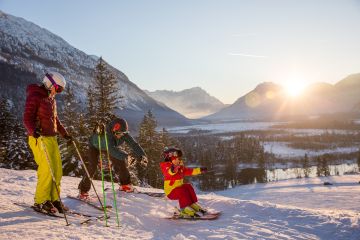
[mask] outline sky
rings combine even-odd
[[[29,1],[17,0],[0,0],[0,9],[5,12],[32,22],[58,35],[72,45],[88,54],[101,56],[109,63],[127,75],[129,79],[142,89],[151,90],[171,90],[178,91],[194,87],[200,87],[224,103],[230,104],[263,82],[272,82],[297,88],[317,82],[335,83],[353,73],[360,73],[360,0],[209,0],[155,0],[151,1],[141,0],[109,0],[105,1],[87,0],[33,0]]]

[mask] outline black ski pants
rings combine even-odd
[[[130,183],[130,175],[126,165],[126,159],[117,159],[113,157],[110,154],[110,160],[114,168],[114,172],[118,177],[121,185],[131,184]],[[87,152],[85,161],[86,165],[86,166],[91,177],[92,178],[93,178],[96,172],[98,164],[99,164],[99,150],[92,146],[91,145]],[[88,178],[86,173],[85,173],[80,183],[79,184],[78,189],[82,192],[87,192],[89,191],[91,187],[91,183],[89,178]],[[114,181],[116,181],[116,178],[114,178]]]

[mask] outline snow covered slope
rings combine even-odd
[[[222,211],[220,218],[214,221],[204,221],[166,220],[161,217],[171,215],[172,209],[178,203],[164,198],[156,198],[140,194],[119,193],[118,200],[121,228],[116,227],[114,212],[110,214],[109,223],[111,227],[104,227],[104,222],[95,222],[87,226],[80,225],[76,220],[72,220],[72,225],[66,227],[64,219],[60,219],[43,216],[29,210],[13,205],[12,202],[20,202],[33,203],[33,194],[36,183],[36,171],[19,171],[4,169],[0,169],[0,239],[355,239],[360,239],[359,210],[360,185],[354,184],[360,179],[359,175],[330,178],[334,185],[330,186],[323,186],[322,182],[327,179],[293,180],[267,184],[247,185],[223,192],[199,194],[199,201],[206,207]],[[62,196],[65,203],[74,208],[94,212],[98,211],[85,206],[78,206],[65,196],[69,194],[73,195],[77,193],[78,178],[64,177],[62,183]],[[95,181],[96,188],[100,189],[101,182]],[[108,192],[109,201],[112,201],[112,194]]]

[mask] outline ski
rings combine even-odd
[[[165,219],[171,219],[176,220],[180,219],[189,220],[214,220],[218,218],[221,214],[221,212],[219,211],[213,212],[209,212],[209,211],[203,214],[201,214],[201,213],[196,216],[192,217],[185,217],[180,215],[180,208],[179,210],[176,206],[175,208],[175,211],[173,215],[168,217],[165,217]]]
[[[195,221],[198,220],[214,220],[218,218],[220,214],[206,214],[202,216],[186,217],[184,217],[178,214],[174,214],[173,216],[165,217],[165,219],[179,220],[179,219]]]
[[[52,213],[41,211],[33,206],[33,205],[28,204],[24,203],[21,203],[15,202],[12,204],[23,207],[24,208],[29,208],[36,212],[37,213],[52,217],[60,218],[64,218],[64,215],[57,213]]]
[[[156,197],[160,198],[165,197],[165,193],[161,192],[152,192],[140,191],[135,188],[133,192],[127,192],[119,190],[116,191],[121,192],[128,193],[132,194],[130,193],[139,194],[144,194],[152,197]],[[105,192],[106,191],[110,190],[110,188],[105,188]]]
[[[102,215],[100,216],[95,216],[79,212],[73,210],[69,210],[65,213],[75,216],[84,218],[85,219],[81,221],[80,224],[86,224],[92,221],[97,221],[106,219],[104,218],[106,217]],[[32,205],[24,203],[21,203],[15,202],[12,204],[26,208],[29,208],[33,210],[37,213],[48,216],[58,218],[64,218],[63,214],[57,213],[50,213],[42,211],[40,211]]]
[[[157,192],[147,192],[139,191],[135,190],[134,193],[140,194],[144,194],[152,197],[156,197],[160,198],[165,197],[165,193]]]
[[[103,208],[95,203],[88,201],[80,199],[80,198],[69,195],[66,196],[71,199],[72,199],[88,204],[88,205],[93,207],[99,210],[103,211]],[[108,205],[107,204],[106,208],[112,208],[112,206]]]

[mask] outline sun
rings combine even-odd
[[[292,79],[284,84],[284,87],[287,94],[291,97],[296,97],[300,95],[303,91],[305,87],[304,81],[302,81],[299,79]]]

